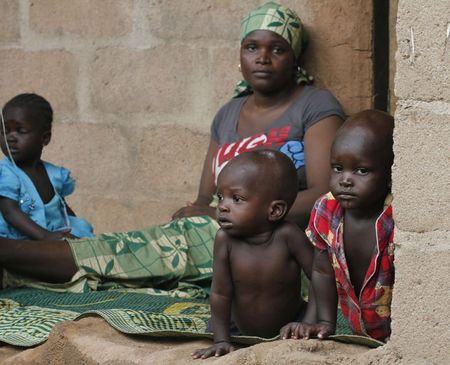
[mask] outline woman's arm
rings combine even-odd
[[[305,159],[305,163],[307,182],[307,189],[299,192],[295,202],[288,214],[288,219],[297,223],[304,230],[308,223],[310,214],[315,202],[319,196],[329,191],[330,161],[330,155],[331,147],[338,129],[342,125],[343,121],[339,116],[331,116],[321,120],[309,128],[306,132],[304,137]]]
[[[8,198],[2,197],[0,199],[0,210],[6,222],[11,226],[33,240],[47,239],[58,240],[68,236],[70,231],[51,232],[43,228],[36,223],[20,209],[17,201]]]
[[[216,189],[214,179],[212,168],[213,159],[218,149],[218,144],[211,138],[203,166],[197,199],[192,203],[190,203],[186,206],[181,208],[172,215],[172,219],[178,219],[178,218],[195,216],[208,215],[213,218],[215,218],[215,208],[209,206],[213,198]]]

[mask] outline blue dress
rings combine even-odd
[[[43,163],[55,192],[54,196],[48,203],[44,204],[32,181],[21,169],[14,166],[8,158],[4,158],[0,163],[0,196],[5,197],[18,202],[20,209],[32,219],[36,223],[48,231],[57,231],[69,227],[71,228],[71,234],[77,237],[90,237],[94,236],[92,226],[89,222],[81,218],[68,215],[67,210],[62,199],[72,193],[75,188],[75,182],[68,169],[43,161]],[[0,212],[0,237],[16,239],[27,239],[28,237],[8,224]]]

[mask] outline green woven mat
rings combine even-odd
[[[210,314],[209,304],[207,300],[174,298],[166,296],[124,292],[120,291],[99,291],[82,294],[68,293],[60,293],[38,289],[23,288],[0,291],[0,341],[13,345],[27,347],[37,345],[47,340],[50,332],[55,325],[66,320],[75,320],[84,316],[94,314],[103,317],[111,326],[124,333],[145,335],[159,337],[201,337],[212,338],[212,334],[206,332],[207,324]],[[336,334],[334,340],[374,347],[382,345],[379,341],[364,337],[352,335],[343,317],[339,313]],[[233,342],[251,345],[259,342],[272,341],[278,338],[267,339],[248,336],[234,336]]]

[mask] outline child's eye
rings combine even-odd
[[[28,133],[28,129],[23,128],[19,128],[18,133],[24,134]]]
[[[358,168],[355,170],[356,174],[361,175],[363,176],[368,174],[369,170],[368,172],[368,169],[364,168]]]
[[[243,200],[241,196],[235,195],[233,195],[233,202],[238,203],[242,201]]]
[[[333,172],[338,173],[342,172],[342,170],[343,170],[341,166],[337,165],[332,165],[331,167]]]

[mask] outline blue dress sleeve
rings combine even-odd
[[[19,177],[15,174],[13,170],[6,166],[2,164],[0,166],[0,196],[8,198],[16,201],[20,201],[20,182]]]
[[[56,191],[61,197],[65,197],[73,193],[75,189],[75,179],[71,175],[69,170],[61,166],[54,165],[50,163],[45,162],[46,169],[50,179]]]
[[[62,180],[61,191],[58,193],[63,197],[65,197],[73,193],[75,189],[75,180],[71,175],[69,170],[63,167],[61,167],[61,182]]]

